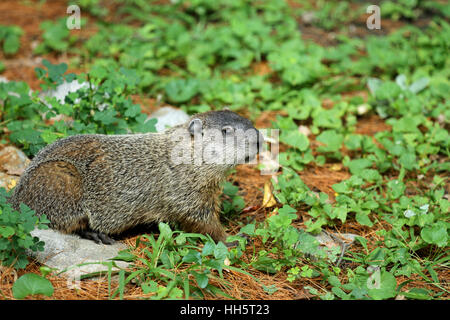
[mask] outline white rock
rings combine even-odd
[[[73,80],[72,82],[68,82],[64,81],[64,82],[54,89],[49,90],[41,92],[39,95],[40,98],[49,97],[55,97],[60,103],[64,103],[65,98],[69,93],[78,91],[79,89],[84,88],[89,86],[88,82],[79,83],[77,80]]]
[[[316,15],[314,11],[306,11],[308,12],[304,12],[301,16],[301,19],[304,24],[308,25],[313,23],[318,20],[317,19]]]
[[[0,168],[8,174],[13,175],[20,176],[28,165],[30,161],[23,151],[13,146],[7,146],[0,150]]]
[[[416,214],[413,210],[407,209],[409,210],[405,210],[404,213],[403,213],[406,218],[410,218],[416,215]]]
[[[79,83],[76,79],[71,82],[67,82],[65,81],[54,89],[41,92],[39,95],[39,97],[42,101],[44,103],[49,107],[47,108],[52,108],[52,105],[45,100],[46,97],[52,97],[56,98],[59,103],[64,104],[65,102],[65,97],[72,92],[76,92],[80,89],[89,87],[89,83],[85,82]],[[62,120],[67,121],[71,120],[70,118],[64,115],[58,115],[50,119],[54,121],[58,121]],[[98,110],[102,111],[107,108],[108,104],[105,103],[98,105]],[[80,102],[80,98],[78,98],[73,102],[76,104]],[[104,97],[109,98],[109,94],[105,93]],[[45,112],[41,117],[45,118]],[[94,85],[93,87],[94,91],[96,88]]]
[[[15,147],[11,146],[7,146],[0,150],[0,186],[8,190],[16,186],[19,180],[19,176],[21,175],[28,165],[30,161],[24,153],[20,150]]]
[[[298,128],[299,132],[303,134],[307,137],[311,134],[311,131],[308,126],[300,125]]]
[[[62,274],[70,279],[78,280],[80,275],[108,270],[107,266],[97,263],[78,266],[80,264],[96,262],[107,262],[118,255],[119,251],[126,249],[128,247],[123,243],[117,242],[112,245],[97,244],[91,240],[83,239],[76,235],[67,235],[51,229],[43,230],[35,229],[30,233],[34,236],[45,242],[44,248],[44,252],[36,252],[28,251],[28,254],[33,257],[38,261],[50,267],[64,272]],[[124,268],[128,266],[128,263],[121,261],[114,261],[119,267]]]
[[[0,172],[0,188],[4,188],[7,190],[9,190],[16,186],[18,181],[18,177],[16,176],[5,174],[4,172]]]
[[[369,110],[369,106],[366,104],[362,104],[357,107],[357,113],[358,115],[362,115],[366,114]]]
[[[161,108],[149,116],[148,119],[156,118],[157,122],[155,126],[157,131],[158,132],[162,132],[168,127],[172,127],[187,122],[190,118],[183,110],[168,106]]]
[[[326,232],[322,231],[321,233],[315,236],[314,236],[319,242],[322,245],[329,247],[341,246],[341,242],[336,239],[340,239],[343,242],[349,244],[353,243],[355,238],[359,235],[349,233],[339,234],[328,232]]]

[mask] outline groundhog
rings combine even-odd
[[[51,222],[50,227],[65,233],[75,233],[99,243],[110,244],[114,242],[113,236],[138,225],[159,222],[177,223],[182,231],[208,234],[216,241],[226,241],[227,235],[219,220],[221,186],[230,170],[239,163],[247,163],[254,160],[262,142],[262,136],[249,120],[229,110],[207,112],[195,115],[186,123],[169,129],[161,133],[110,135],[91,134],[71,136],[57,141],[41,150],[26,169],[14,191],[10,201],[17,210],[21,202],[34,210],[38,215],[45,214]]]

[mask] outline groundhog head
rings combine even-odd
[[[229,110],[223,110],[219,111],[211,111],[195,115],[191,118],[184,128],[186,129],[189,136],[189,147],[192,151],[189,158],[193,164],[198,165],[206,164],[224,166],[230,167],[238,164],[249,163],[256,163],[256,156],[262,147],[263,137],[260,133],[249,120]]]
[[[200,153],[200,146],[204,164],[232,165],[250,163],[255,160],[256,155],[259,151],[263,141],[262,135],[253,125],[249,120],[229,110],[222,110],[208,112],[196,115],[191,118],[188,125],[189,132],[194,141],[194,150]]]

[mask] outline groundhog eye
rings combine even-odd
[[[222,133],[226,135],[231,134],[235,131],[234,130],[231,126],[224,126],[222,129]]]

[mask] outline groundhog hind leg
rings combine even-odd
[[[180,221],[180,225],[182,230],[186,232],[208,234],[212,237],[214,241],[218,242],[221,241],[228,245],[226,242],[226,239],[228,236],[220,222],[219,217],[216,215],[211,213],[207,217],[200,219],[197,217],[184,219]]]
[[[50,161],[41,164],[31,171],[21,180],[13,197],[16,204],[24,203],[32,209],[39,215],[45,214],[51,222],[50,227],[65,233],[73,233],[88,227],[88,220],[81,206],[81,201],[83,193],[81,176],[76,168],[71,164],[64,161]]]

